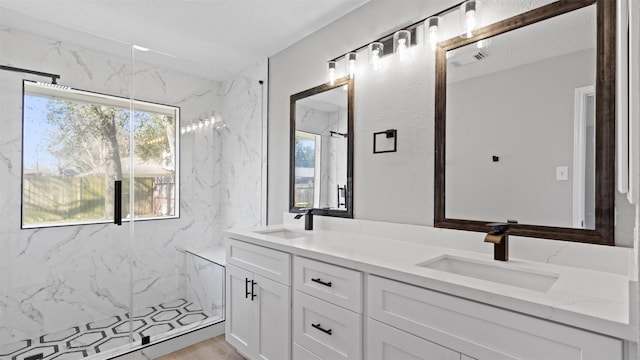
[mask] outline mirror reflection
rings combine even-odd
[[[348,107],[347,96],[347,84],[296,101],[295,136],[295,178],[294,207],[328,209],[346,211],[346,207],[348,127],[347,120]]]
[[[353,216],[353,193],[352,189],[353,179],[353,79],[348,76],[335,80],[334,84],[323,84],[292,95],[290,99],[290,169],[289,206],[290,212],[299,213],[311,208],[311,214],[349,218]]]
[[[445,158],[446,218],[485,220],[581,229],[595,229],[596,187],[595,140],[596,9],[593,5],[446,51],[446,127]]]

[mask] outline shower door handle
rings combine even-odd
[[[122,224],[122,181],[117,179],[114,183],[114,224],[121,226]]]

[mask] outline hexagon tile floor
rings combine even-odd
[[[118,315],[102,320],[78,326],[56,333],[43,335],[37,338],[0,346],[0,360],[23,360],[35,355],[42,353],[44,359],[69,360],[79,359],[124,345],[129,341],[128,334],[130,325],[129,320],[129,314]],[[183,299],[177,300],[146,308],[134,313],[132,324],[134,332],[134,341],[139,341],[144,336],[153,336],[207,319],[201,308]]]

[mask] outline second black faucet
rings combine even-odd
[[[313,216],[312,209],[303,209],[304,212],[296,215],[294,219],[300,219],[303,215],[305,218],[305,230],[313,230]]]

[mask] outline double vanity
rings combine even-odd
[[[227,250],[226,339],[249,359],[592,359],[624,359],[627,342],[634,341],[636,334],[630,319],[629,298],[630,276],[621,270],[588,268],[587,262],[576,266],[554,263],[552,254],[547,262],[520,259],[516,254],[507,262],[493,260],[491,246],[482,243],[483,234],[462,231],[328,218],[323,223],[339,224],[310,231],[281,225],[256,229],[228,231]],[[629,261],[630,250],[571,243],[579,253],[581,248],[591,251],[595,247],[604,252],[600,255],[619,262]],[[395,231],[420,233],[421,239],[406,242],[407,235],[387,236]],[[513,252],[522,253],[529,239],[514,238]],[[376,227],[384,235],[373,236]],[[442,246],[443,241],[450,241],[452,247]],[[553,243],[538,240],[538,244]]]
[[[478,29],[470,36],[456,36],[438,43],[435,50],[435,95],[433,119],[427,114],[423,120],[434,128],[432,148],[435,172],[425,179],[397,168],[365,172],[370,175],[388,171],[395,176],[412,176],[413,191],[433,191],[433,220],[420,222],[434,227],[392,224],[354,219],[354,133],[354,87],[368,84],[349,76],[290,95],[289,212],[311,224],[312,216],[320,215],[314,230],[302,230],[302,220],[264,228],[227,231],[226,339],[249,359],[295,360],[342,359],[394,360],[415,359],[469,359],[622,360],[637,356],[637,270],[632,249],[616,247],[616,216],[625,210],[616,206],[615,130],[616,126],[616,2],[607,0],[559,0]],[[415,159],[394,150],[377,151],[376,134],[397,142],[396,128],[373,133],[373,157],[388,151],[388,163],[358,154],[364,168],[373,164],[411,163]],[[419,207],[410,201],[410,206],[399,208],[379,206],[377,214],[363,212],[363,217],[383,219],[404,214]],[[392,191],[406,197],[414,194],[389,187],[355,194],[357,200]]]

